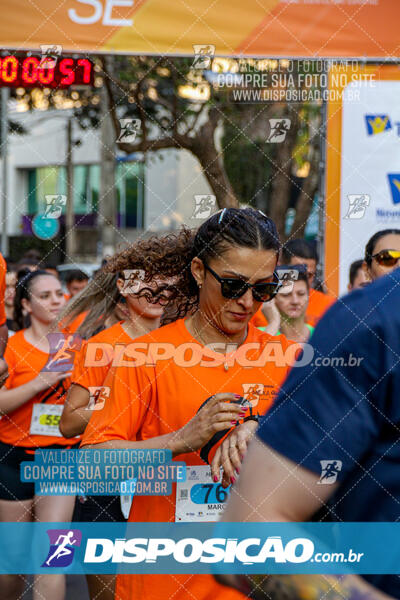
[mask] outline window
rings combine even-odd
[[[124,162],[120,161],[118,165],[116,175],[116,183],[118,199],[119,225],[123,228],[143,228],[144,224],[144,163],[138,162]]]
[[[74,169],[74,213],[80,215],[93,213],[97,212],[98,204],[100,181],[100,165],[76,165]]]
[[[46,202],[46,194],[66,194],[66,184],[65,169],[56,167],[42,167],[28,171],[28,214],[32,215],[45,212]]]
[[[120,161],[117,165],[116,172],[116,181],[118,216],[118,223],[120,227],[142,228],[144,221],[144,164],[137,162],[124,162]],[[28,215],[32,217],[37,214],[45,212],[46,201],[45,196],[49,194],[67,194],[66,167],[39,167],[34,169],[27,169],[27,176],[28,187],[27,206]],[[74,214],[79,215],[96,215],[98,211],[100,191],[100,165],[94,164],[90,165],[74,165]],[[78,220],[83,223],[94,223],[94,221]],[[62,212],[65,214],[65,205]]]

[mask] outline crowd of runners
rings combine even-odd
[[[20,463],[34,460],[38,448],[62,449],[66,452],[79,447],[130,449],[168,449],[194,473],[197,481],[222,487],[233,499],[250,442],[255,438],[260,419],[273,408],[282,386],[291,385],[292,375],[283,383],[305,344],[321,343],[318,322],[328,309],[327,321],[343,304],[343,299],[328,295],[318,275],[319,258],[313,242],[295,238],[282,247],[273,221],[258,210],[230,208],[215,213],[195,231],[184,228],[178,232],[139,240],[107,259],[92,276],[74,269],[62,284],[57,268],[32,250],[17,263],[1,258],[0,289],[0,520],[7,522],[204,522],[220,520],[224,510],[219,503],[206,512],[192,512],[179,485],[174,483],[172,496],[36,496],[33,483],[21,482]],[[167,599],[224,600],[245,598],[245,589],[231,581],[217,581],[210,575],[87,575],[89,593],[91,600],[156,600]],[[350,266],[347,298],[363,298],[373,281],[396,270],[400,259],[400,229],[377,232],[369,241],[362,256]],[[34,600],[65,600],[65,575],[36,575],[34,583]],[[18,600],[26,584],[24,576],[0,575],[0,599]],[[296,420],[288,415],[286,425],[278,415],[280,439],[289,440],[296,429]],[[330,319],[333,334],[340,335],[343,321]],[[273,415],[261,440],[273,439]],[[288,459],[298,460],[298,454],[288,451]]]

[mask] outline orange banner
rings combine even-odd
[[[55,0],[14,0],[10,3],[3,0],[0,24],[1,46],[6,49],[39,50],[41,45],[61,45],[64,52],[81,52],[132,53],[166,55],[194,55],[193,45],[215,45],[215,56],[301,57],[360,57],[384,59],[400,57],[400,39],[397,27],[400,15],[400,0],[262,0],[248,0],[239,2],[235,0],[192,0],[188,2],[168,2],[164,0]]]

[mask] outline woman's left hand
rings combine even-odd
[[[252,438],[258,426],[257,422],[253,420],[249,420],[237,426],[223,441],[216,451],[213,459],[211,463],[211,476],[214,481],[219,481],[220,477],[220,467],[223,466],[223,472],[222,483],[223,487],[227,487],[236,481],[236,477],[240,471],[241,464],[247,449],[248,444]]]

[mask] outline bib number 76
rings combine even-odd
[[[227,501],[231,487],[223,488],[222,484],[215,484],[211,483],[209,484],[197,484],[192,487],[190,494],[192,502],[196,504],[221,504]]]

